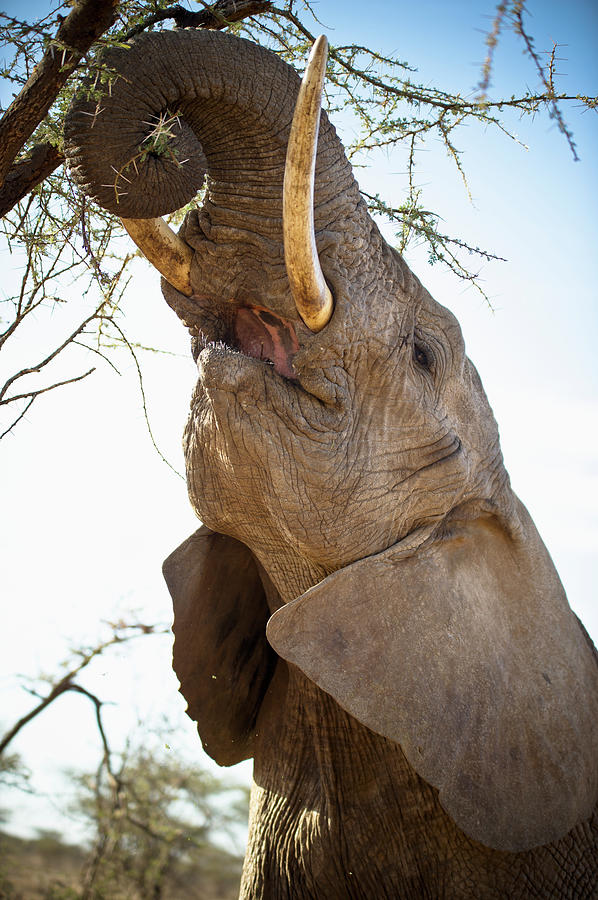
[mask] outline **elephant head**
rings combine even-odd
[[[589,643],[569,607],[553,564],[526,510],[513,493],[503,463],[495,421],[455,317],[431,297],[370,219],[335,131],[316,103],[318,89],[306,86],[291,141],[284,202],[285,162],[300,78],[271,52],[224,33],[186,31],[148,35],[106,59],[116,74],[108,96],[78,101],[68,117],[66,136],[74,178],[98,201],[121,216],[164,275],[164,297],[189,329],[199,374],[184,439],[190,500],[204,526],[167,559],[164,570],[175,604],[175,668],[207,751],[224,765],[252,755],[260,707],[279,656],[298,668],[367,728],[399,744],[414,769],[439,791],[440,802],[462,831],[491,847],[515,852],[556,840],[593,813],[598,793],[598,669]],[[177,239],[151,219],[181,207],[195,194],[208,173],[203,207],[188,214]]]

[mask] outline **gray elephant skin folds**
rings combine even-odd
[[[162,273],[165,300],[188,328],[199,375],[184,436],[189,498],[203,526],[165,560],[164,573],[174,604],[174,668],[205,749],[222,766],[254,757],[249,839],[241,888],[243,899],[598,897],[598,663],[592,643],[569,607],[555,568],[528,513],[511,488],[500,450],[496,422],[454,316],[432,298],[372,221],[334,129],[318,104],[325,64],[325,38],[315,47],[303,86],[295,71],[271,52],[227,33],[182,30],[149,34],[106,55],[111,87],[100,99],[84,85],[68,116],[65,137],[73,177],[89,195],[116,215]],[[205,182],[205,195],[174,236],[159,218],[190,202]],[[309,213],[296,214],[302,183]],[[312,283],[324,298],[314,305]]]

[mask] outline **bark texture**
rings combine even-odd
[[[58,93],[93,42],[109,28],[113,21],[118,0],[80,0],[62,23],[49,47],[24,88],[9,107],[0,121],[0,186],[3,183],[16,155],[48,112]]]
[[[4,183],[0,189],[0,217],[10,211],[17,202],[55,170],[60,165],[64,162],[64,155],[58,148],[48,143],[36,145],[28,156],[15,162],[7,174]]]

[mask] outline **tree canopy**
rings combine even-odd
[[[78,0],[51,3],[40,17],[28,21],[0,12],[0,33],[6,56],[1,75],[15,95],[0,121],[0,210],[3,236],[15,258],[23,260],[22,275],[2,302],[0,348],[4,348],[43,309],[60,310],[74,282],[85,303],[62,337],[38,358],[19,355],[0,388],[0,404],[7,413],[7,424],[0,429],[0,436],[10,433],[38,397],[51,390],[90,376],[94,366],[53,376],[54,364],[71,348],[82,345],[107,364],[117,366],[119,348],[132,353],[142,385],[137,335],[126,333],[121,314],[126,298],[133,250],[117,218],[105,212],[75,189],[63,158],[63,119],[81,78],[92,76],[99,85],[111,78],[101,59],[107,46],[124,46],[142,32],[167,28],[226,29],[265,45],[301,71],[314,38],[324,29],[317,18],[326,8],[295,0],[219,0],[211,6],[201,0],[186,7],[163,0]],[[507,0],[496,5],[486,38],[486,53],[476,92],[454,93],[423,80],[412,63],[359,44],[330,45],[326,92],[329,115],[350,116],[354,135],[346,144],[347,154],[355,164],[364,164],[375,150],[407,149],[406,192],[399,204],[380,194],[364,194],[371,212],[393,223],[398,250],[404,251],[414,241],[426,243],[430,262],[439,262],[483,292],[475,261],[499,258],[492,251],[446,231],[438,214],[426,204],[417,176],[421,150],[431,141],[441,142],[468,190],[465,163],[455,138],[467,124],[497,130],[515,139],[504,120],[512,109],[527,117],[546,110],[577,159],[574,135],[567,123],[567,105],[573,103],[595,112],[598,98],[560,90],[557,76],[558,44],[544,55],[536,47],[527,21],[525,0]],[[538,86],[512,96],[492,97],[494,51],[505,29],[515,30]],[[184,209],[170,218],[180,222]]]

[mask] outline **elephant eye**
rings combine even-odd
[[[418,337],[414,337],[413,350],[413,358],[420,366],[430,371],[432,370],[434,362],[434,357],[430,348]]]

